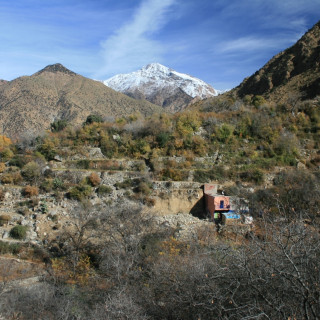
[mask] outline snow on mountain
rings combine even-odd
[[[173,98],[171,98],[179,92],[180,101],[183,93],[188,96],[192,101],[192,98],[198,97],[202,99],[217,95],[218,93],[213,87],[201,80],[186,74],[181,73],[157,63],[153,63],[145,66],[141,70],[126,74],[120,74],[106,80],[102,83],[115,90],[128,94],[138,92],[144,96],[144,98],[150,101],[154,100],[154,96],[158,94],[158,101],[160,92],[162,96],[161,102],[162,104],[170,98],[172,103]]]

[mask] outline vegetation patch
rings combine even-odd
[[[24,240],[26,237],[26,233],[27,235],[28,228],[27,226],[17,225],[10,230],[10,236],[15,239],[20,240]]]
[[[0,254],[5,254],[9,253],[15,255],[19,253],[22,249],[22,245],[18,243],[10,243],[3,241],[0,240]]]

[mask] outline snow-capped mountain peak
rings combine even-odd
[[[179,99],[181,100],[182,94],[186,95],[185,100],[188,95],[190,102],[193,98],[198,97],[201,99],[217,95],[218,93],[212,86],[199,79],[176,71],[158,63],[151,63],[134,72],[126,74],[120,74],[106,80],[103,83],[115,90],[136,97],[136,93],[139,92],[139,98],[143,98],[160,105],[164,106],[165,101],[169,99],[171,104],[175,103],[173,96],[179,93]],[[157,99],[153,99],[156,95]]]
[[[153,72],[157,72],[166,74],[170,73],[170,69],[169,68],[162,65],[158,63],[152,63],[147,65],[143,67],[142,67],[141,71],[148,73]]]

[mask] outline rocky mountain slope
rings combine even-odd
[[[202,99],[214,96],[218,94],[217,91],[208,84],[201,80],[193,77],[173,70],[158,63],[152,63],[137,71],[127,74],[120,74],[108,79],[103,82],[106,86],[110,87],[117,91],[127,94],[127,95],[137,99],[145,99],[153,103],[161,106],[171,111],[175,112],[185,108],[188,104],[196,98]]]
[[[269,62],[254,74],[242,82],[234,91],[241,97],[248,95],[262,95],[276,102],[284,102],[293,95],[299,96],[303,99],[311,99],[320,94],[320,20],[316,25],[307,32],[296,44],[273,57]]]
[[[163,111],[161,108],[146,101],[138,101],[107,87],[100,82],[89,79],[75,73],[69,70],[60,64],[55,64],[46,67],[40,71],[30,76],[25,76],[0,84],[0,130],[6,135],[12,138],[26,137],[36,135],[50,128],[50,124],[54,121],[62,118],[72,122],[75,126],[81,124],[89,114],[97,114],[103,117],[119,117],[137,112],[139,112],[144,115],[150,115],[154,113]]]

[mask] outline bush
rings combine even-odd
[[[214,180],[223,181],[227,178],[228,178],[228,172],[221,166],[217,166],[213,168],[215,169],[207,170],[195,170],[194,173],[194,178],[193,176],[194,181],[202,183],[206,183]]]
[[[21,168],[27,164],[28,160],[26,157],[17,155],[18,156],[16,156],[11,159],[10,158],[9,165],[12,166],[13,166]]]
[[[141,193],[145,195],[149,195],[151,193],[150,184],[146,183],[148,182],[141,181],[138,185],[135,190],[135,192],[137,192]]]
[[[76,166],[78,167],[76,168],[83,169],[89,169],[91,165],[91,161],[87,159],[80,159],[82,160],[78,160]]]
[[[37,147],[37,151],[41,153],[47,160],[53,160],[57,153],[55,149],[57,146],[57,141],[52,141],[48,138],[45,138]]]
[[[264,180],[264,173],[259,169],[253,169],[251,170],[250,170],[240,173],[240,177],[243,181],[254,182],[258,184],[262,183]]]
[[[12,158],[14,154],[11,149],[7,148],[8,149],[4,149],[1,153],[1,157],[3,161],[7,161]]]
[[[93,174],[92,172],[88,178],[87,178],[89,183],[94,187],[99,185],[101,182],[101,180],[97,173],[93,172]]]
[[[180,170],[172,168],[165,168],[167,169],[163,169],[160,173],[162,180],[168,180],[179,181],[183,181],[186,177],[184,176],[186,176],[184,172]]]
[[[131,179],[127,179],[122,182],[117,182],[115,185],[116,188],[120,188],[127,189],[133,187],[134,183],[135,182]]]
[[[172,137],[170,133],[166,132],[162,132],[160,133],[156,136],[156,140],[160,148],[162,148],[166,147],[167,144]]]
[[[218,129],[216,133],[217,138],[220,142],[224,143],[228,143],[230,140],[232,136],[234,131],[234,127],[228,124],[223,123]]]
[[[4,172],[6,168],[5,163],[1,162],[0,163],[0,173],[3,173]]]
[[[14,172],[10,172],[3,174],[1,178],[1,182],[4,184],[17,184],[23,180],[22,176],[21,176],[20,172],[16,171]]]
[[[32,182],[39,178],[41,173],[40,167],[36,162],[32,161],[31,161],[24,166],[21,171],[22,175],[27,181]]]
[[[25,226],[18,225],[14,227],[10,230],[10,236],[15,239],[22,240],[26,238],[26,235],[28,228],[29,227]]]
[[[0,226],[4,226],[2,225],[9,224],[7,223],[11,220],[11,216],[7,215],[0,215]]]
[[[86,120],[85,123],[85,125],[95,123],[93,122],[99,123],[103,122],[103,120],[101,116],[99,115],[89,115]]]
[[[21,244],[17,243],[7,243],[9,242],[0,241],[0,254],[7,254],[5,253],[17,254],[21,251],[22,247]]]
[[[45,179],[41,184],[40,186],[41,190],[46,191],[44,192],[48,192],[52,191],[53,187],[53,184],[52,179]]]
[[[258,107],[266,103],[266,101],[263,96],[257,95],[258,96],[254,96],[252,100],[252,104],[256,107]]]
[[[48,213],[48,206],[46,202],[47,201],[43,201],[42,203],[41,201],[40,208],[41,212],[44,214]]]
[[[66,120],[60,119],[62,120],[57,120],[52,123],[51,124],[51,131],[53,132],[57,132],[61,131],[65,128],[67,127],[68,123]]]
[[[64,189],[64,183],[61,179],[57,177],[56,179],[55,177],[52,183],[53,183],[53,188],[56,189]]]
[[[9,150],[8,146],[12,145],[12,143],[11,139],[3,135],[0,135],[0,150],[1,154],[4,150]]]
[[[83,200],[85,198],[90,196],[92,192],[92,188],[88,185],[79,185],[70,189],[69,194],[68,192],[68,197],[71,199],[79,201]]]
[[[110,186],[102,185],[97,189],[97,193],[100,195],[109,194],[111,194],[113,190]]]
[[[27,185],[29,186],[26,186],[23,190],[23,195],[26,197],[30,197],[37,196],[39,194],[39,190],[38,187]]]

